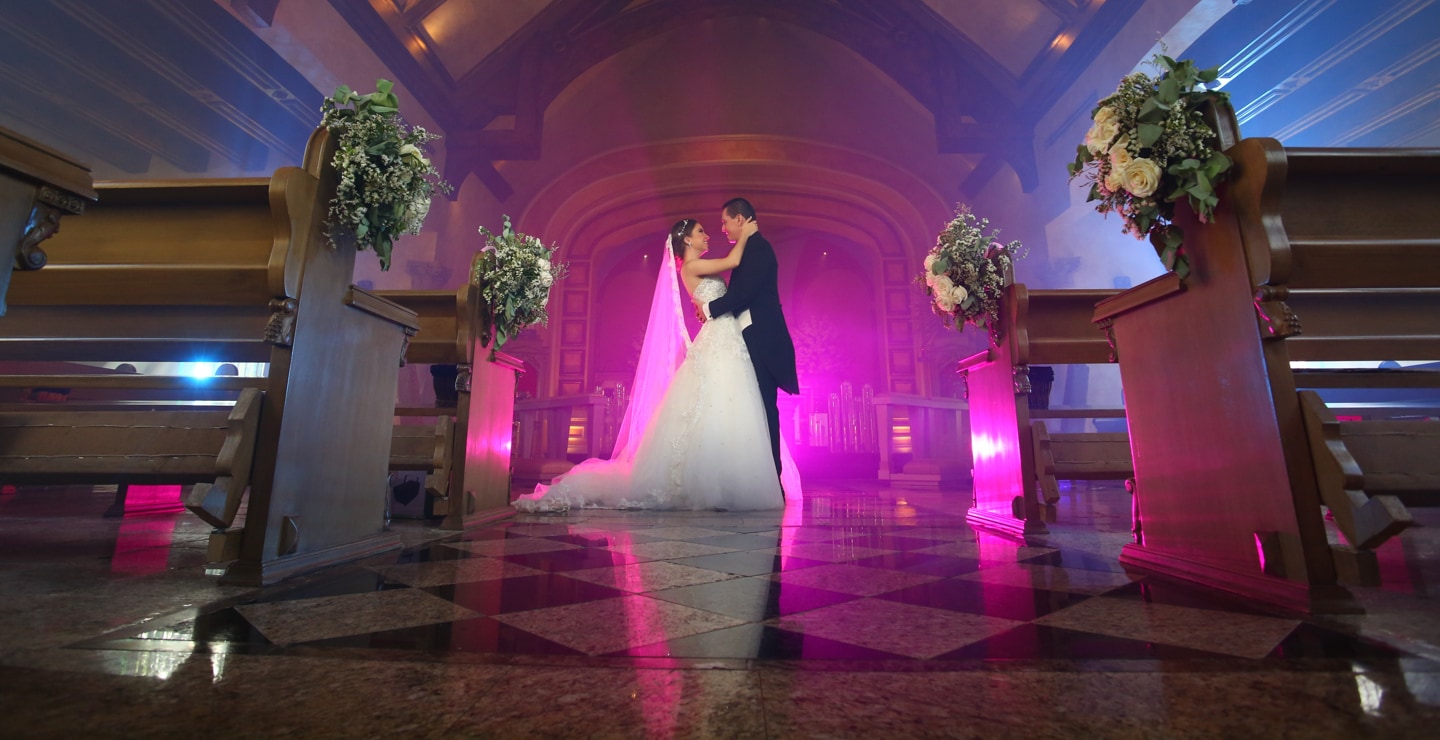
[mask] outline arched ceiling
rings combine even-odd
[[[94,164],[99,178],[258,175],[297,161],[323,96],[338,80],[359,87],[378,74],[393,77],[446,137],[448,178],[458,183],[473,173],[501,204],[515,189],[512,164],[537,161],[547,135],[549,110],[593,70],[659,37],[682,35],[698,25],[741,21],[814,33],[892,82],[929,120],[931,157],[962,157],[944,188],[946,199],[976,194],[1001,169],[1011,169],[1027,190],[1036,183],[1036,154],[1079,138],[1088,108],[1136,58],[1107,57],[1119,46],[1144,48],[1194,6],[1212,11],[1181,47],[1203,66],[1220,65],[1247,135],[1273,135],[1292,146],[1440,146],[1440,45],[1440,0],[1265,0],[534,0],[0,0],[0,125]]]
[[[1010,0],[1004,3],[978,3],[959,0],[639,0],[519,0],[498,14],[462,0],[330,0],[331,4],[382,57],[449,132],[447,178],[456,182],[472,171],[502,200],[512,191],[494,162],[539,158],[546,110],[553,99],[585,71],[640,42],[714,19],[741,17],[797,26],[828,37],[876,66],[927,108],[934,120],[937,153],[972,153],[987,158],[975,172],[986,178],[1003,162],[1015,170],[1028,190],[1037,179],[1032,143],[1034,123],[1143,2],[1139,0]]]

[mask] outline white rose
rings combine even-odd
[[[929,253],[924,260],[924,269],[928,276],[933,272],[932,268],[936,260],[936,255],[933,253]]]
[[[1125,167],[1133,158],[1128,149],[1129,138],[1128,135],[1119,137],[1109,152],[1109,158],[1112,169],[1121,168]]]
[[[1112,106],[1104,106],[1097,110],[1093,117],[1093,121],[1099,123],[1108,123],[1117,122],[1119,115],[1117,110]]]
[[[948,275],[941,274],[935,277],[931,286],[935,294],[941,297],[948,296],[954,289],[954,284]]]
[[[1105,120],[1100,120],[1097,116],[1097,119],[1085,136],[1085,144],[1092,155],[1097,157],[1107,152],[1110,148],[1111,143],[1119,132],[1118,123],[1112,118]]]
[[[406,143],[401,146],[399,152],[400,156],[412,156],[425,167],[430,167],[430,162],[415,145]]]
[[[1104,188],[1111,193],[1119,192],[1124,188],[1123,170],[1112,165],[1109,170],[1104,179]]]
[[[553,278],[549,270],[541,272],[540,277],[540,282],[544,287],[549,288],[553,283]]]
[[[542,271],[548,274],[551,270],[551,264],[547,259],[542,257],[538,259],[538,265]]]
[[[1160,167],[1150,159],[1142,158],[1132,159],[1123,169],[1121,175],[1124,181],[1125,189],[1134,196],[1142,198],[1152,195],[1158,187],[1161,175]]]
[[[948,297],[953,304],[958,305],[962,304],[969,294],[967,289],[963,286],[959,285],[955,285],[950,292]]]
[[[936,298],[935,303],[940,310],[946,313],[952,313],[956,310],[956,304],[947,297],[943,295]]]

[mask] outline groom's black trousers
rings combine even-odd
[[[751,355],[752,364],[754,368],[766,414],[773,457],[778,477],[782,468],[780,452],[780,437],[778,403],[778,381],[768,368],[757,358],[756,354],[752,349]]]

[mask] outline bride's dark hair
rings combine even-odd
[[[669,242],[674,256],[678,260],[683,258],[685,250],[685,238],[690,236],[698,224],[697,220],[687,218],[675,223],[671,228]]]

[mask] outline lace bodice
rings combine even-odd
[[[712,301],[721,297],[727,293],[727,287],[724,281],[719,278],[712,276],[706,276],[701,279],[694,292],[695,297],[701,301],[706,302]]]

